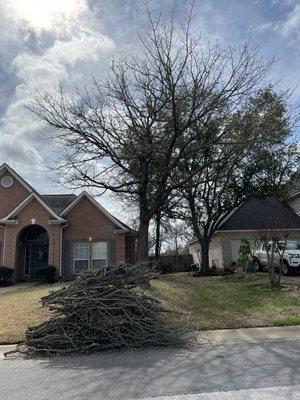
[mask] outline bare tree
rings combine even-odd
[[[287,240],[289,234],[288,230],[270,229],[271,230],[261,232],[259,236],[259,240],[263,243],[266,251],[267,257],[267,262],[269,277],[270,287],[280,287],[281,283],[281,279],[283,267],[283,258],[284,252],[286,248]],[[279,257],[278,266],[275,259],[277,253]],[[276,271],[277,266],[278,270]]]
[[[190,128],[196,124],[202,126],[214,115],[229,113],[241,108],[250,95],[257,91],[269,72],[272,61],[263,62],[257,49],[251,48],[248,43],[238,47],[221,47],[219,43],[211,43],[191,34],[192,11],[188,11],[183,27],[179,29],[175,27],[173,14],[168,25],[164,25],[153,19],[149,11],[149,35],[140,38],[139,56],[113,59],[107,79],[94,80],[90,91],[75,91],[73,96],[61,90],[55,94],[39,92],[29,107],[38,118],[52,128],[50,137],[57,146],[58,157],[52,167],[67,184],[76,187],[86,186],[129,196],[138,204],[139,212],[138,247],[138,260],[145,260],[148,256],[148,233],[150,221],[162,208],[172,193],[190,182],[190,177],[177,173],[184,155],[192,152],[205,142],[209,146],[209,138],[199,136],[199,131]],[[201,162],[190,173],[196,176],[203,167]]]
[[[281,278],[283,270],[284,260],[284,253],[286,250],[288,240],[291,240],[291,231],[299,228],[299,216],[288,206],[287,201],[283,199],[280,201],[275,198],[269,198],[264,200],[267,205],[269,214],[264,221],[260,220],[255,221],[257,227],[254,236],[254,243],[253,258],[261,267],[260,252],[261,251],[266,254],[266,259],[263,257],[267,267],[269,276],[270,287],[280,287],[281,283]],[[263,244],[262,250],[257,249],[257,244]]]

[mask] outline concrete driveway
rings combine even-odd
[[[15,292],[19,290],[25,289],[30,287],[37,286],[37,283],[29,282],[27,283],[19,283],[9,286],[0,287],[0,297],[1,295],[1,294]]]
[[[294,327],[286,329],[286,338],[281,327],[277,336],[271,327],[272,333],[264,335],[262,330],[255,341],[255,330],[248,334],[240,332],[237,338],[231,337],[211,336],[209,341],[203,337],[197,347],[190,349],[161,349],[141,351],[114,352],[89,356],[42,359],[6,359],[0,362],[0,375],[1,399],[18,400],[36,400],[51,399],[70,400],[149,399],[200,400],[269,399],[296,400],[300,391],[300,329]]]

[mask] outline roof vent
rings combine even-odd
[[[10,176],[4,176],[1,180],[1,184],[4,188],[8,188],[12,186],[13,184],[13,178]]]

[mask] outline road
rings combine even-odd
[[[300,344],[295,335],[290,338],[280,338],[276,340],[227,341],[223,342],[202,343],[193,349],[161,349],[142,351],[115,352],[89,356],[42,359],[7,359],[0,361],[0,400],[42,400],[46,399],[73,400],[81,399],[88,400],[130,399],[185,400],[274,400],[293,400],[300,399]]]

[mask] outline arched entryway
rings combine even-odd
[[[30,281],[35,280],[35,270],[39,267],[48,265],[49,245],[49,238],[46,229],[41,226],[37,225],[31,225],[24,228],[20,233],[17,242],[17,280],[21,280]]]

